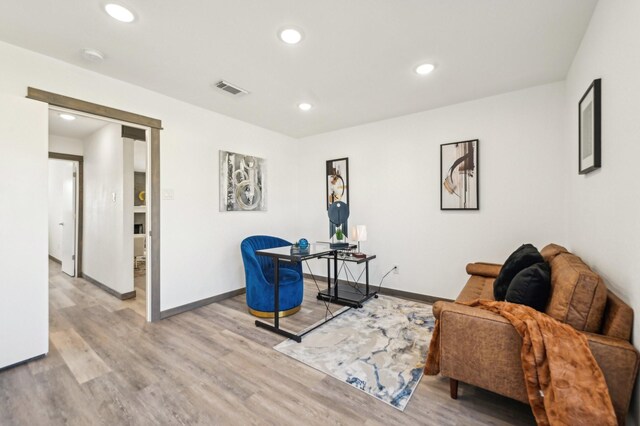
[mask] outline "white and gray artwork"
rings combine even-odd
[[[237,153],[219,150],[220,174],[220,198],[219,207],[220,211],[267,211],[266,199],[265,176],[266,168],[265,159]]]

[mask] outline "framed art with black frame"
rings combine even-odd
[[[349,182],[348,177],[349,171],[348,162],[348,158],[340,158],[342,159],[328,160],[326,163],[326,178],[327,200],[327,210],[329,205],[337,201],[341,201],[349,205],[348,194],[349,196]]]
[[[440,145],[440,210],[479,210],[479,178],[478,174],[479,160],[478,152],[479,146],[479,139],[471,140]]]
[[[579,174],[586,174],[596,169],[601,167],[601,79],[596,79],[591,84],[579,102]]]

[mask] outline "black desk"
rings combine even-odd
[[[368,255],[363,258],[352,256],[348,254],[344,256],[330,256],[324,255],[319,257],[327,260],[327,290],[319,292],[317,296],[318,300],[323,300],[338,304],[355,308],[361,308],[363,303],[373,297],[377,297],[377,292],[370,292],[369,279],[369,261],[375,259],[377,255]],[[338,280],[339,276],[338,261],[347,262],[358,264],[365,263],[365,292],[364,294],[358,289],[347,285],[338,286]],[[331,282],[331,260],[334,259],[334,284],[332,289]],[[347,274],[347,281],[349,280]]]
[[[324,256],[334,259],[334,265],[337,269],[338,259],[338,250],[330,248],[329,244],[311,244],[309,252],[304,254],[291,254],[291,246],[282,247],[262,250],[257,250],[255,255],[267,256],[272,258],[274,263],[274,325],[258,320],[255,321],[256,326],[266,329],[301,343],[301,337],[328,321],[323,322],[299,334],[295,334],[280,328],[279,321],[279,264],[281,261],[292,262],[301,262],[308,259],[317,258]],[[337,284],[337,276],[335,279]]]

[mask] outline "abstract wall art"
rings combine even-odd
[[[596,169],[601,167],[601,79],[596,79],[591,84],[579,102],[579,174],[586,174]]]
[[[220,190],[219,211],[267,211],[265,178],[266,174],[266,167],[265,160],[258,157],[220,150],[219,154],[220,174]]]
[[[340,159],[330,160],[326,162],[327,203],[327,210],[330,204],[339,201],[349,204],[348,195],[349,190],[348,177],[348,158],[342,158]]]
[[[441,201],[440,206],[441,210],[479,210],[478,148],[479,140],[473,140],[444,144],[440,145],[440,195]]]

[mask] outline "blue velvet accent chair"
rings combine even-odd
[[[255,255],[257,250],[288,246],[292,243],[277,237],[260,235],[246,238],[241,242],[241,251],[244,264],[246,283],[246,299],[249,310],[253,315],[261,317],[274,317],[274,262],[271,257]],[[279,275],[279,308],[281,317],[296,313],[300,308],[303,298],[303,279],[301,263],[280,262]]]

